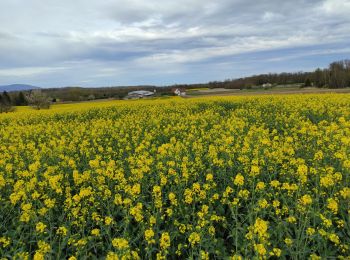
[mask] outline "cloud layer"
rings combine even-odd
[[[46,87],[71,85],[96,86],[145,84],[163,85],[177,83],[203,82],[243,76],[258,73],[303,70],[311,70],[318,66],[325,66],[332,60],[349,57],[350,27],[350,0],[309,0],[277,1],[223,0],[214,2],[206,0],[149,1],[129,0],[59,0],[42,1],[38,0],[1,0],[0,5],[0,84],[25,83]]]

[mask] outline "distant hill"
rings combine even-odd
[[[0,85],[0,92],[7,91],[7,92],[20,91],[36,89],[40,89],[40,88],[35,86],[24,84],[13,84],[11,85]]]

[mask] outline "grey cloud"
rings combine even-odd
[[[327,51],[337,44],[350,42],[350,0],[296,0],[292,1],[266,0],[251,1],[237,0],[223,0],[219,1],[199,0],[158,1],[154,0],[143,1],[135,0],[74,0],[47,1],[35,0],[22,1],[18,0],[1,0],[0,5],[0,23],[2,27],[0,34],[0,67],[3,79],[7,73],[14,75],[12,69],[19,68],[22,78],[31,73],[39,80],[50,82],[58,81],[58,74],[74,81],[86,73],[93,74],[94,69],[98,79],[83,79],[87,82],[99,83],[104,76],[111,81],[113,76],[124,82],[135,79],[134,73],[153,75],[155,83],[169,75],[191,75],[189,70],[217,65],[216,60],[241,54],[283,50],[287,48],[296,48],[324,45],[322,53],[332,53]],[[117,74],[108,70],[110,66],[119,68]],[[162,72],[154,73],[157,69]],[[68,63],[71,67],[65,68]],[[38,77],[41,72],[44,76]],[[58,70],[49,68],[62,68]]]

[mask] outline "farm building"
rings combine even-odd
[[[133,91],[128,93],[128,95],[124,98],[127,99],[136,99],[140,98],[149,97],[154,95],[156,91],[154,89],[154,92],[150,91],[142,90],[136,90],[138,91]]]
[[[186,94],[186,89],[182,88],[174,88],[176,89],[172,89],[173,93],[179,96],[185,96]]]
[[[264,88],[268,88],[272,87],[272,84],[270,83],[266,83],[261,86]]]

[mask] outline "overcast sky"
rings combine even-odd
[[[178,83],[204,82],[270,72],[295,71],[309,71],[319,67],[325,67],[332,61],[350,57],[350,0],[291,0],[287,1],[275,0],[143,0],[0,0],[0,85],[16,83],[25,83],[43,87],[56,87],[72,85],[89,86],[105,86],[151,84],[164,85]]]

